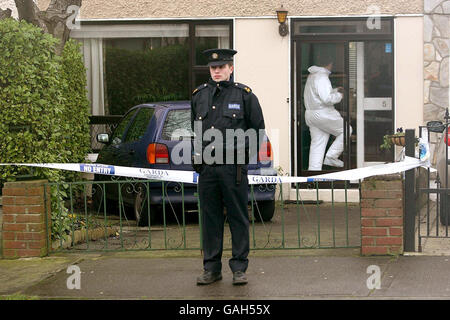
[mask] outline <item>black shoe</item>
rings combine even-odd
[[[221,272],[214,272],[205,270],[203,274],[197,278],[197,285],[207,285],[222,279],[222,275]]]
[[[246,277],[245,273],[241,271],[238,271],[233,273],[233,285],[244,285],[248,283],[247,277]]]

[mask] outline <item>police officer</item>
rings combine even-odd
[[[224,207],[226,208],[226,217],[230,227],[232,239],[232,257],[229,261],[229,266],[233,274],[233,285],[247,284],[246,272],[248,265],[249,242],[248,195],[247,164],[254,154],[249,154],[250,150],[255,150],[247,138],[244,144],[239,144],[234,138],[227,141],[227,129],[241,129],[247,133],[250,128],[257,134],[256,151],[258,150],[260,133],[265,127],[262,111],[258,100],[249,87],[232,81],[233,65],[233,56],[238,52],[230,49],[211,49],[203,52],[207,57],[211,77],[208,82],[197,87],[193,92],[191,102],[191,116],[192,128],[196,134],[194,141],[194,148],[193,167],[199,174],[199,184],[198,184],[202,223],[203,264],[204,270],[203,274],[197,278],[197,285],[209,284],[222,279],[222,265],[221,261],[223,246],[223,235],[225,218]],[[221,139],[205,139],[208,131],[221,135]],[[241,157],[244,152],[246,157]],[[233,157],[229,156],[232,151]]]

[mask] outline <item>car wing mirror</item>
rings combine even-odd
[[[440,121],[430,121],[428,122],[427,123],[427,128],[429,132],[440,133],[442,133],[445,129],[445,125]]]
[[[108,143],[109,141],[109,135],[105,133],[101,133],[103,134],[98,134],[97,137],[97,141],[101,143]]]

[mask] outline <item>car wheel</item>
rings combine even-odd
[[[149,217],[147,199],[146,195],[140,192],[136,195],[133,210],[135,219],[138,226],[148,226],[149,224]],[[155,220],[156,220],[157,208],[155,205],[150,205],[150,224],[154,224]]]
[[[274,200],[270,200],[268,201],[260,201],[256,202],[253,206],[253,210],[256,221],[262,221],[266,222],[271,220],[273,218],[275,210],[275,202]]]
[[[446,226],[449,225],[450,225],[450,195],[442,195],[440,199],[440,220],[441,224]]]

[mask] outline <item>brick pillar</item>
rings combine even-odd
[[[48,182],[45,180],[35,180],[31,181],[6,182],[2,191],[3,197],[3,258],[39,257],[47,256],[47,244],[46,237],[47,235],[45,213],[48,212],[48,220],[49,224],[51,220],[50,209],[50,190],[48,186],[46,192],[47,198],[47,202],[44,201],[44,184]],[[47,203],[48,210],[44,210]]]
[[[399,174],[378,176],[365,179],[362,183],[361,190],[361,255],[394,255],[403,253],[403,230],[404,202],[404,192],[402,176]]]

